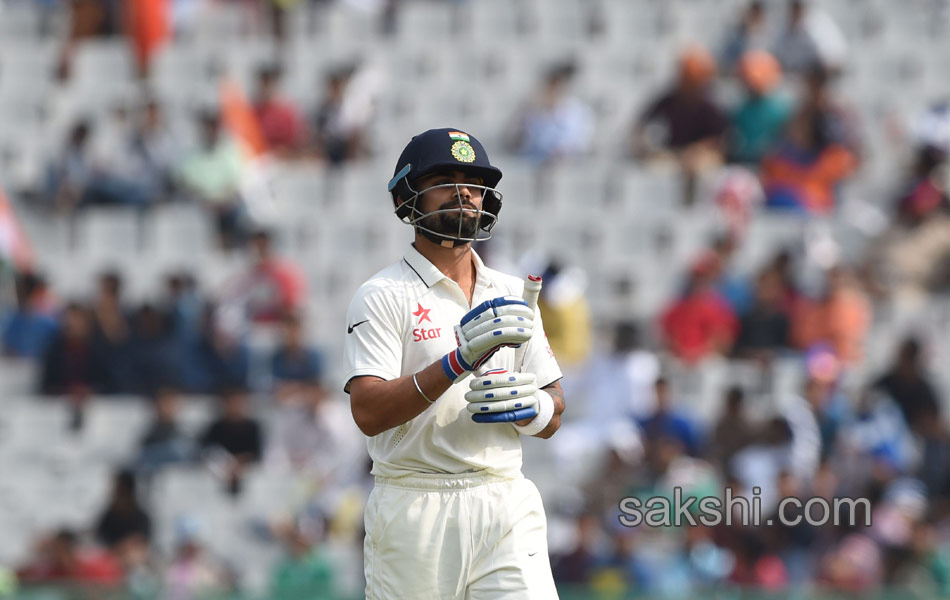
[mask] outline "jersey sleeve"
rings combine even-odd
[[[400,375],[403,351],[403,324],[396,319],[391,303],[384,291],[378,288],[360,289],[349,306],[347,313],[344,347],[345,372],[344,383],[344,391],[348,393],[350,381],[355,377],[364,376],[373,376],[388,380],[397,379]]]
[[[536,321],[532,337],[527,346],[525,353],[523,371],[536,374],[538,387],[542,388],[562,378],[562,373],[544,331],[540,308],[535,315]]]

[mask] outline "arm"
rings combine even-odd
[[[356,424],[365,435],[371,437],[409,421],[425,411],[431,404],[420,395],[410,375],[387,381],[378,377],[368,376],[361,376],[351,379],[349,388],[351,409]],[[436,401],[452,384],[442,369],[441,361],[436,361],[415,375],[420,387],[427,397]]]

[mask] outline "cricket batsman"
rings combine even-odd
[[[402,258],[374,275],[359,288],[347,311],[345,392],[349,393],[353,418],[366,437],[376,482],[365,511],[364,564],[367,600],[420,600],[557,599],[546,541],[546,520],[539,490],[522,475],[521,435],[548,438],[557,431],[565,404],[559,380],[563,376],[546,340],[541,319],[533,304],[541,281],[526,281],[485,267],[471,243],[490,238],[502,206],[502,194],[495,189],[502,175],[474,136],[456,129],[431,129],[412,138],[399,157],[389,188],[397,217],[414,228],[414,240]]]

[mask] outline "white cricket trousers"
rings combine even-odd
[[[540,495],[534,484],[525,478],[513,479],[481,474],[460,476],[422,475],[394,478],[376,478],[376,484],[369,497],[365,512],[364,567],[366,582],[366,600],[558,600],[548,556],[546,519]]]

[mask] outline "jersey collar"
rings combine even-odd
[[[413,246],[411,244],[403,258],[409,266],[429,288],[444,279],[450,279],[436,267]],[[475,264],[476,272],[476,286],[489,287],[490,283],[485,278],[485,267],[483,261],[473,249],[472,251],[473,259]]]

